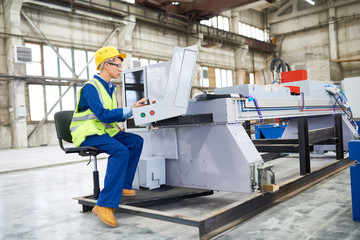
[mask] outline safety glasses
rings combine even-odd
[[[123,65],[114,63],[108,62],[107,63],[111,65],[117,66],[119,70],[122,70],[122,66]]]

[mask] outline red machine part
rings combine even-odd
[[[307,70],[305,70],[301,69],[303,70],[298,70],[283,72],[281,72],[281,83],[293,82],[298,81],[307,80]]]
[[[290,93],[293,95],[299,95],[300,93],[300,87],[298,86],[283,86],[286,87],[290,88]]]

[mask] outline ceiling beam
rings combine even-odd
[[[138,4],[159,9],[164,10],[162,11],[169,12],[175,14],[182,15],[186,15],[191,13],[196,12],[199,18],[209,18],[213,16],[219,16],[222,12],[239,7],[259,1],[260,0],[220,0],[222,1],[216,0],[180,0],[176,1],[162,0],[137,0]],[[172,2],[178,2],[178,5],[173,5]]]

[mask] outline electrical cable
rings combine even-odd
[[[357,130],[358,126],[356,122],[350,109],[349,108],[345,108],[343,104],[337,100],[340,98],[342,101],[341,95],[340,97],[338,93],[336,98],[336,94],[332,93],[333,92],[328,91],[330,95],[334,98],[336,103],[335,104],[334,107],[336,104],[337,103],[343,111],[352,125],[353,125],[356,130]],[[346,100],[347,100],[345,95],[342,93]],[[340,92],[341,94],[341,89]]]
[[[286,63],[284,63],[287,68],[287,70],[285,68],[285,72],[286,71],[291,71],[291,68],[289,64],[285,62]],[[279,64],[277,67],[277,72],[280,72],[280,68],[282,68],[282,65]]]
[[[300,92],[301,98],[302,102],[301,100],[302,104],[301,111],[304,111],[305,101],[304,97],[304,93],[302,92]]]
[[[340,92],[344,97],[346,100],[347,103],[348,101],[348,100],[345,94],[341,89]],[[352,111],[350,107],[351,106],[348,107],[351,113],[352,113]]]
[[[263,117],[260,109],[256,98],[250,95],[247,95],[243,97],[248,98],[249,101],[254,101],[254,105],[255,105],[257,111],[260,118],[260,122],[262,123],[263,121]]]
[[[336,102],[344,112],[349,118],[352,118],[352,115],[350,111],[341,104],[338,100],[338,98],[337,98],[333,95],[332,95]]]
[[[280,83],[281,81],[280,76],[279,78],[280,69],[281,67],[282,72],[286,71],[285,64],[283,60],[279,58],[275,58],[271,61],[270,66],[270,70],[273,74],[274,82],[273,80],[272,84],[278,83],[276,82]],[[280,62],[280,63],[276,70],[275,68],[275,64],[278,62]],[[277,76],[274,75],[277,74]],[[289,67],[290,69],[290,66]]]

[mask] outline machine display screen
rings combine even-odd
[[[125,99],[124,106],[124,107],[131,106],[135,104],[136,102],[145,97],[144,87],[145,79],[145,68],[141,67],[142,68],[137,68],[130,71],[126,71],[123,75],[124,101]],[[146,127],[140,127],[135,125],[133,120],[135,119],[131,118],[126,121],[126,129],[146,129]]]

